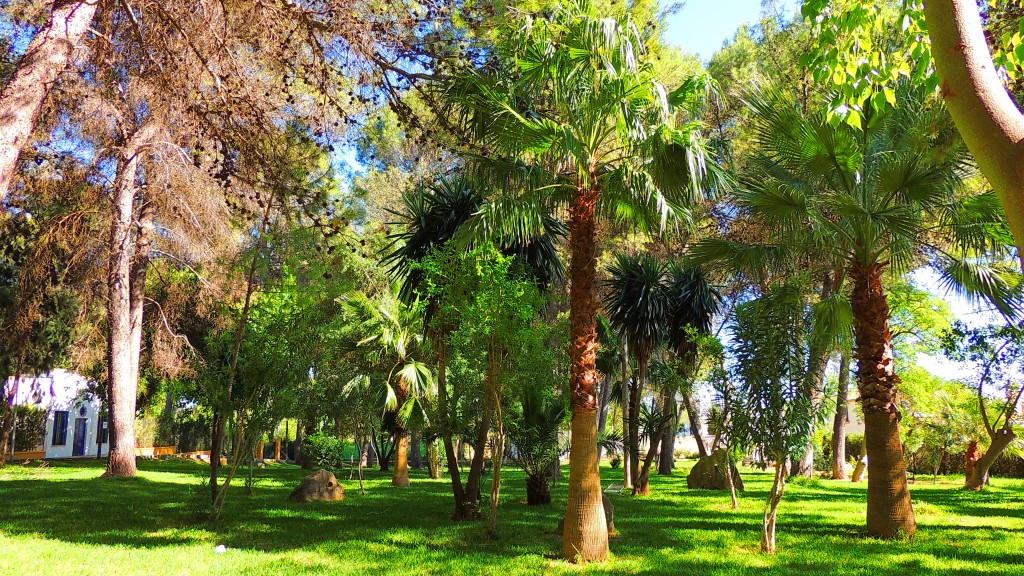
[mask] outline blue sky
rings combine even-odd
[[[681,10],[668,18],[665,38],[668,43],[678,46],[687,52],[697,53],[706,62],[722,45],[725,40],[731,38],[742,24],[756,23],[761,17],[761,0],[686,0]],[[787,7],[787,16],[791,15],[797,4],[798,0],[783,0],[775,3]],[[663,0],[663,4],[667,5],[669,1]]]

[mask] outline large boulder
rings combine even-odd
[[[744,491],[743,482],[736,467],[727,465],[728,461],[728,454],[721,448],[710,455],[699,459],[687,476],[687,485],[689,489],[729,490],[728,479],[725,474],[726,469],[731,469],[734,485],[737,491]]]
[[[336,501],[344,499],[344,489],[338,482],[334,474],[321,468],[316,472],[304,478],[288,497],[288,501],[294,502],[325,501]]]

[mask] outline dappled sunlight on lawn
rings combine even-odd
[[[748,490],[740,495],[740,510],[732,510],[727,493],[687,490],[684,461],[674,477],[653,477],[651,496],[642,498],[612,493],[618,534],[611,541],[612,558],[606,564],[573,567],[557,559],[559,540],[554,529],[564,509],[567,486],[563,479],[554,489],[552,507],[526,507],[523,475],[516,470],[508,470],[499,514],[497,539],[486,538],[484,522],[451,523],[450,483],[414,471],[410,489],[393,489],[388,473],[366,470],[367,496],[360,496],[357,483],[338,473],[347,493],[344,502],[286,503],[287,494],[306,472],[286,465],[257,470],[254,496],[246,496],[243,481],[235,484],[221,520],[212,524],[195,519],[194,499],[207,497],[198,484],[207,467],[189,461],[142,461],[140,478],[128,481],[102,479],[102,461],[56,462],[44,468],[15,466],[0,471],[0,491],[7,506],[0,518],[0,574],[140,574],[498,574],[505,576],[545,573],[648,574],[866,574],[881,576],[926,573],[1018,575],[1023,564],[1024,508],[1019,497],[1024,481],[999,479],[980,495],[959,490],[954,478],[920,481],[910,487],[922,529],[913,542],[885,542],[864,536],[865,484],[823,480],[794,482],[787,490],[779,518],[779,553],[773,558],[758,553],[761,515],[771,475],[750,469],[744,475]],[[604,486],[620,478],[621,470],[604,469]],[[213,553],[219,543],[228,547],[225,554]]]

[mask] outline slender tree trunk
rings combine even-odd
[[[734,468],[730,454],[727,451],[725,459],[726,463],[726,469],[725,473],[730,493],[732,509],[738,509],[739,507],[734,478],[733,476],[734,472]]]
[[[882,266],[875,264],[868,267],[856,265],[850,271],[854,283],[851,301],[855,322],[855,346],[858,363],[858,383],[865,420],[865,443],[868,460],[867,530],[870,535],[888,539],[899,537],[912,537],[916,531],[916,523],[910,496],[899,426],[901,416],[897,407],[898,377],[894,374],[892,340],[889,324],[889,308],[882,284]]]
[[[762,537],[760,548],[763,553],[774,554],[776,550],[776,523],[778,508],[784,494],[787,472],[786,459],[777,459],[775,466],[774,482],[765,508]]]
[[[596,329],[596,210],[598,191],[592,188],[582,188],[575,191],[569,213],[570,243],[570,403],[572,412],[569,489],[562,544],[562,557],[573,562],[598,562],[606,560],[608,553],[608,538],[596,442],[598,399],[596,361],[597,338]]]
[[[863,477],[863,475],[867,468],[867,460],[866,443],[862,443],[861,450],[858,457],[858,460],[851,477],[851,482],[857,483],[861,481]]]
[[[599,437],[606,432],[611,393],[612,380],[610,375],[605,374],[601,379],[600,398],[600,405],[598,425],[598,435]],[[601,461],[603,453],[603,447],[598,445],[598,461]]]
[[[75,50],[81,43],[99,4],[99,0],[72,1],[68,0],[58,0],[53,3],[49,21],[33,38],[25,54],[19,61],[15,72],[0,94],[0,205],[6,199],[16,170],[18,156],[31,137],[38,114],[57,78],[67,67]]]
[[[633,495],[650,495],[650,490],[649,482],[650,476],[650,471],[659,446],[658,438],[661,438],[669,427],[670,418],[664,418],[660,424],[656,432],[652,436],[650,444],[641,469],[634,484]]]
[[[493,445],[494,449],[492,458],[493,464],[489,525],[486,533],[492,538],[496,537],[496,526],[498,505],[500,500],[501,475],[501,469],[503,461],[504,446],[504,432],[500,389],[497,385],[494,389],[495,395],[494,399],[496,428]]]
[[[628,431],[628,448],[630,455],[631,476],[635,486],[639,482],[640,458],[640,435],[639,431],[640,423],[640,398],[646,382],[647,358],[641,351],[637,351],[637,373],[630,386],[630,396],[629,407],[630,419]],[[656,439],[652,437],[652,444],[656,444]]]
[[[138,386],[138,372],[139,344],[141,340],[142,298],[139,294],[144,292],[145,270],[133,269],[132,229],[137,178],[141,152],[155,134],[155,125],[147,124],[129,136],[119,152],[113,195],[114,210],[109,239],[107,325],[108,342],[107,359],[112,437],[105,476],[126,477],[136,475],[135,452],[136,439],[134,427]],[[147,259],[152,232],[152,217],[150,214],[148,230],[140,230],[138,241]],[[136,275],[141,276],[141,286],[132,287]]]
[[[1024,240],[1024,116],[1003,86],[992,60],[975,0],[928,0],[924,6],[935,67],[941,81],[942,94],[951,116],[980,169],[1000,199],[1005,209],[1007,221],[1019,247]]]
[[[965,486],[967,490],[982,490],[985,485],[990,467],[998,457],[1016,438],[1015,432],[1005,427],[996,431],[994,436],[992,436],[990,445],[983,455],[975,463],[972,476],[967,482]]]
[[[675,402],[674,395],[671,389],[666,388],[663,393],[662,408],[663,413],[669,418],[667,425],[660,437],[661,446],[659,451],[658,470],[658,475],[671,475],[674,467],[674,442],[676,434],[676,426],[677,418],[675,412]]]
[[[623,453],[624,489],[632,488],[634,477],[632,473],[632,459],[630,447],[629,432],[631,428],[630,405],[630,389],[628,373],[628,344],[623,340],[621,358],[621,371],[622,377],[621,392],[622,429],[623,433]]]
[[[410,455],[409,457],[410,467],[414,469],[419,470],[424,468],[421,441],[421,433],[418,429],[412,431],[410,443]]]
[[[699,456],[703,458],[708,456],[707,444],[705,443],[701,429],[701,422],[696,403],[690,394],[684,392],[681,395],[689,418],[691,433],[696,441]]]
[[[841,354],[840,361],[836,406],[836,412],[833,424],[832,451],[832,479],[843,480],[847,479],[846,468],[845,437],[848,408],[847,404],[849,380],[849,357],[845,354]]]
[[[433,438],[427,445],[426,450],[428,471],[430,479],[439,479],[442,477],[439,463],[438,444],[438,440]]]

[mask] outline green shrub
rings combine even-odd
[[[15,451],[30,451],[35,450],[44,444],[47,411],[32,405],[19,405],[15,407],[16,423]]]
[[[612,455],[609,461],[611,468],[616,469],[621,465],[622,459],[620,455],[616,453]]]
[[[848,461],[857,462],[860,456],[864,442],[864,438],[863,434],[847,434],[845,439],[846,441],[846,456]]]
[[[341,467],[345,461],[345,442],[338,438],[321,432],[305,437],[303,444],[303,454],[309,457],[311,461],[318,467],[328,469],[336,469]]]

